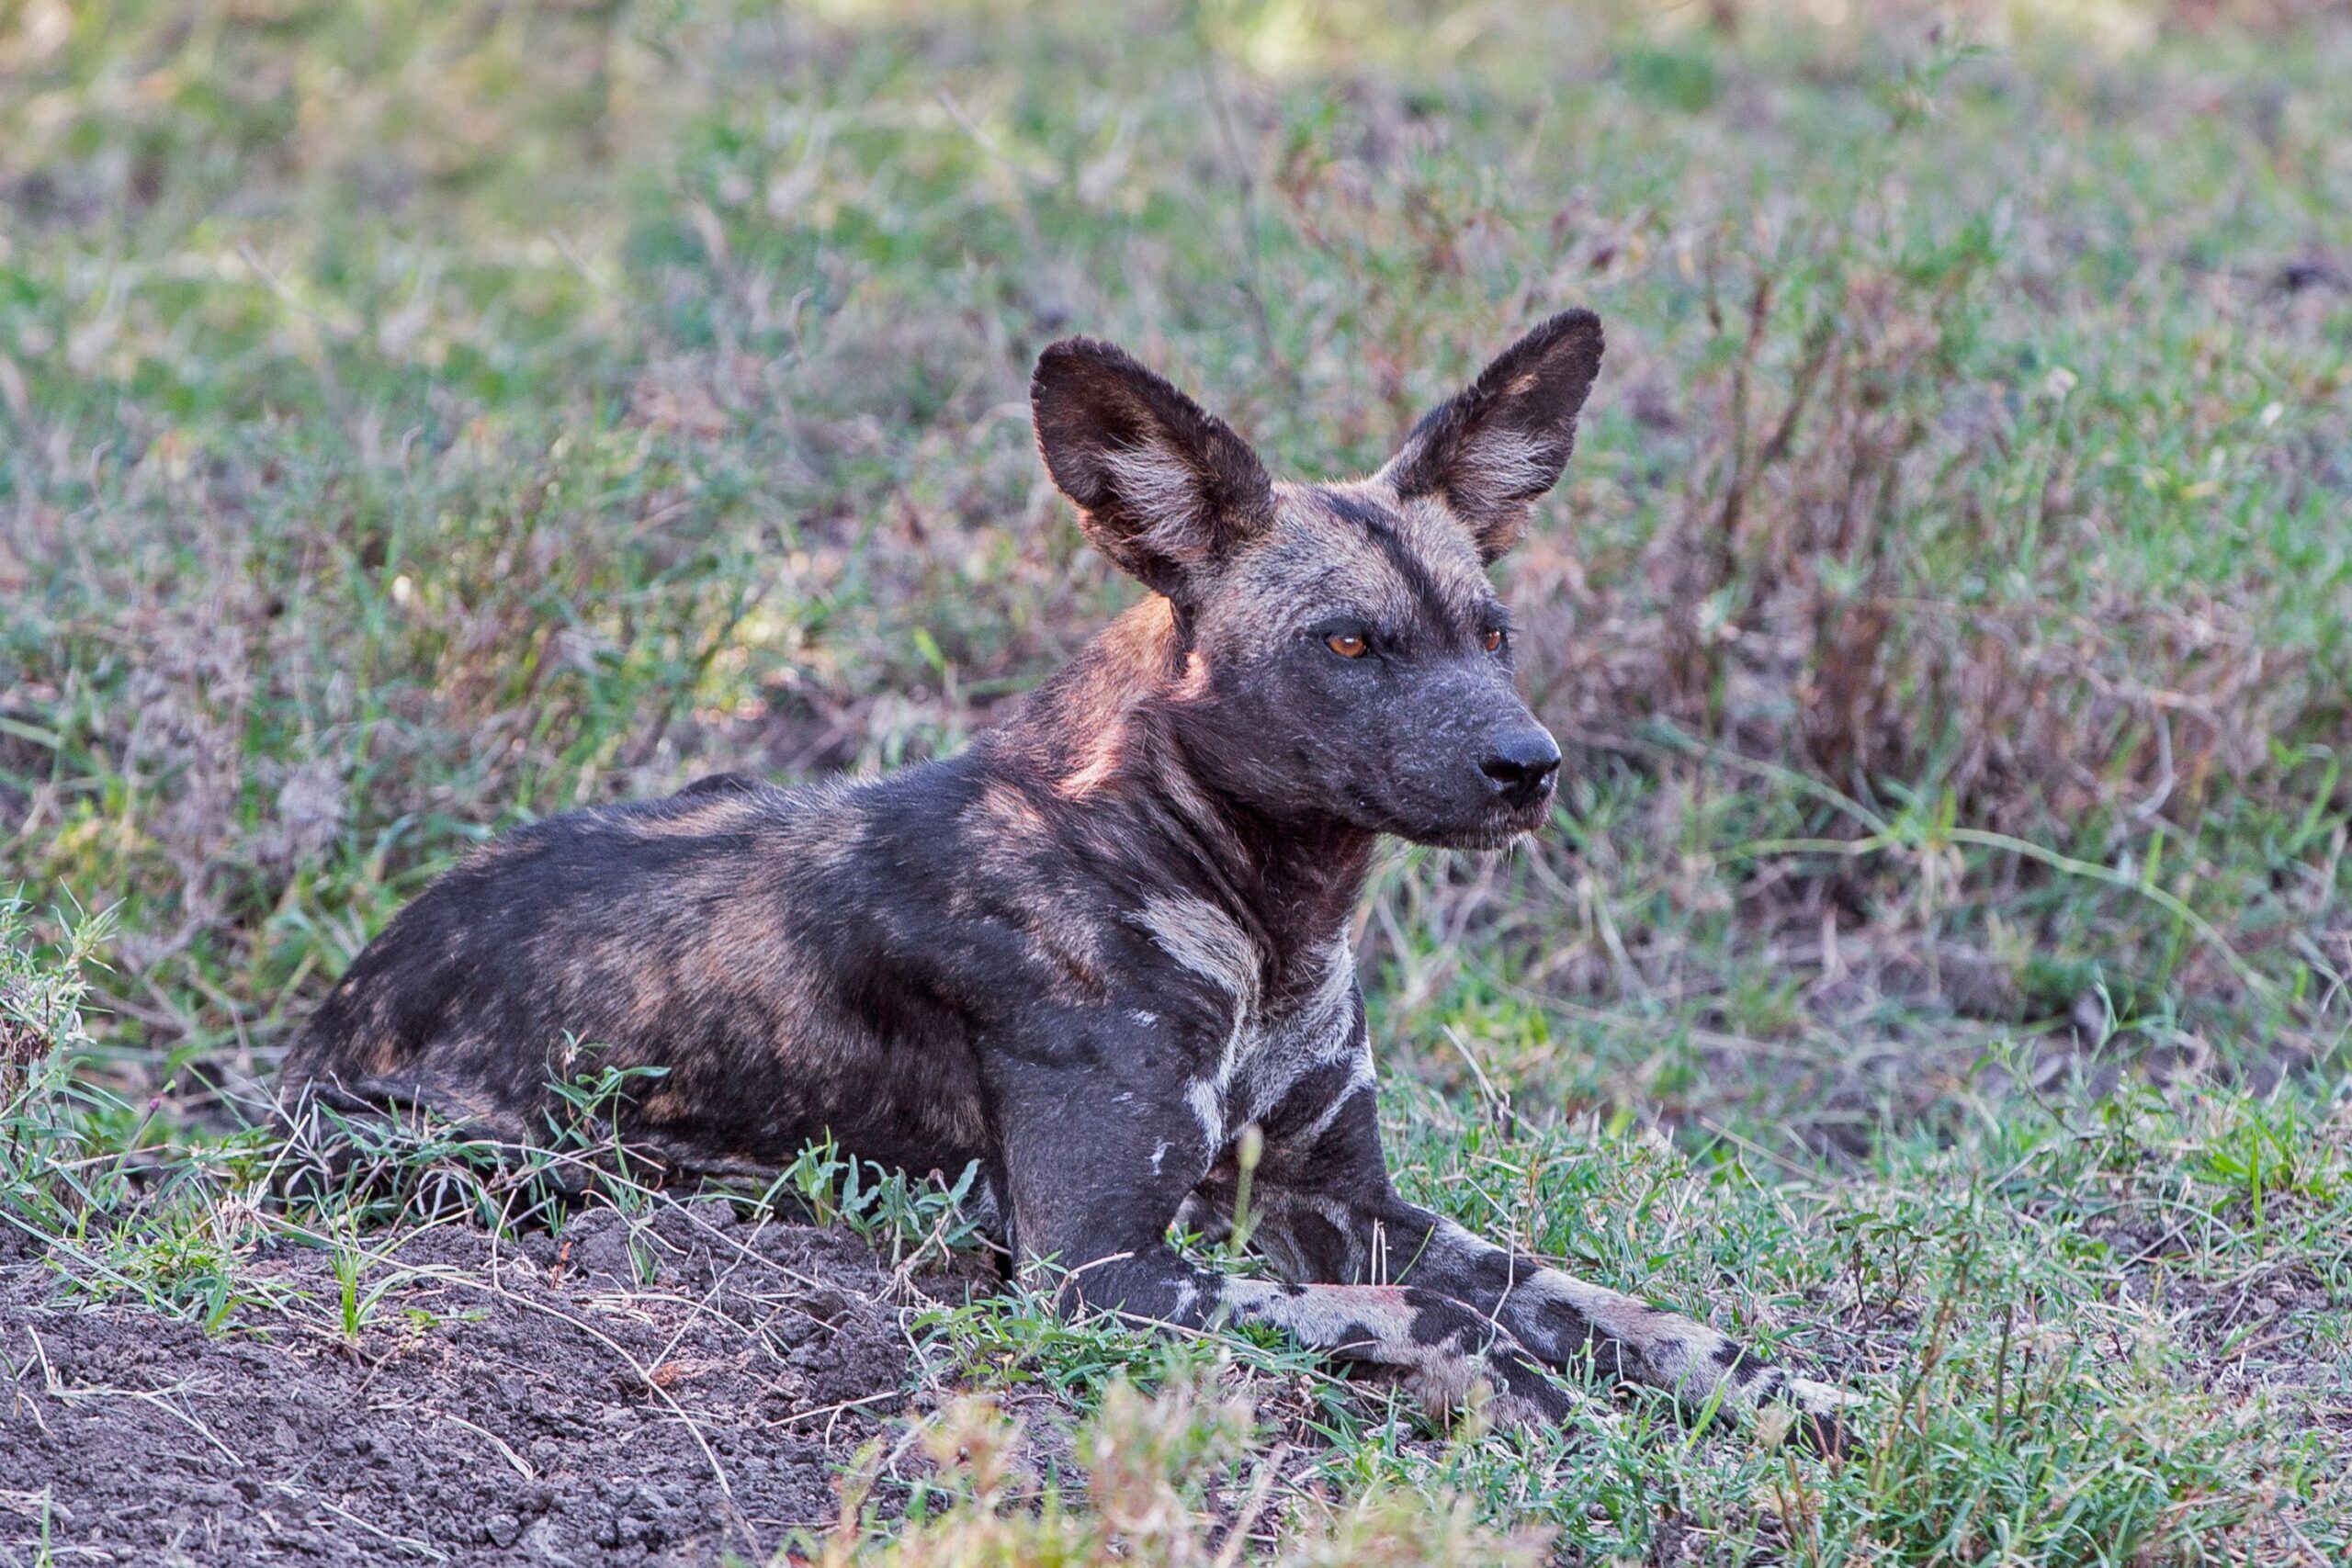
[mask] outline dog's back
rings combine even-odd
[[[875,976],[858,959],[889,905],[855,852],[878,804],[860,795],[937,795],[952,819],[957,771],[944,765],[896,776],[880,785],[781,791],[730,774],[705,780],[667,799],[577,811],[518,829],[479,851],[432,885],[355,962],[311,1021],[286,1064],[288,1080],[351,1103],[415,1103],[503,1139],[540,1134],[553,1084],[604,1067],[659,1067],[660,1074],[631,1084],[623,1109],[625,1129],[688,1165],[776,1165],[828,1131],[875,1157],[953,1170],[980,1154],[978,1090],[968,1040],[947,1010],[924,1007],[920,975]]]

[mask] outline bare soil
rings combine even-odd
[[[244,1277],[282,1294],[281,1308],[219,1334],[135,1304],[77,1305],[60,1297],[60,1276],[28,1242],[0,1239],[0,1362],[11,1376],[0,1410],[0,1559],[17,1562],[254,1563],[315,1561],[502,1563],[765,1562],[789,1532],[831,1522],[840,1466],[902,1407],[910,1374],[904,1284],[854,1236],[794,1224],[745,1222],[712,1201],[633,1221],[608,1210],[581,1214],[563,1234],[504,1241],[453,1226],[360,1240],[375,1255],[357,1282],[368,1314],[356,1343],[343,1334],[343,1292],[327,1248],[274,1243],[249,1258]]]

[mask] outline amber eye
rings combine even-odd
[[[1367,640],[1362,634],[1349,633],[1332,633],[1325,638],[1326,645],[1336,654],[1351,660],[1362,657],[1367,649]]]
[[[1483,637],[1483,647],[1490,653],[1500,651],[1505,640],[1505,633],[1499,628],[1487,630]]]

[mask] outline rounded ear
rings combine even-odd
[[[1255,453],[1240,436],[1164,379],[1111,344],[1079,336],[1050,344],[1039,357],[1030,391],[1039,453],[1057,485],[1080,510],[1086,536],[1115,563],[1156,591],[1182,600],[1186,579],[1200,567],[1272,524],[1272,484]]]
[[[1490,363],[1468,387],[1419,421],[1380,474],[1401,496],[1435,495],[1468,527],[1488,564],[1512,547],[1524,528],[1530,505],[1556,483],[1573,449],[1577,418],[1599,370],[1605,344],[1601,326],[1595,313],[1579,308],[1556,314],[1535,328]]]

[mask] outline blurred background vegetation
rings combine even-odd
[[[948,750],[1073,650],[1135,591],[1085,549],[1030,449],[1023,386],[1035,349],[1071,330],[1117,337],[1226,412],[1293,475],[1368,468],[1417,412],[1541,313],[1583,302],[1608,320],[1611,353],[1570,475],[1503,576],[1524,623],[1531,692],[1572,753],[1556,832],[1510,861],[1398,857],[1365,931],[1392,1049],[1459,1086],[1470,1041],[1501,1085],[1552,1104],[1731,1119],[1851,1149],[1991,1081],[2215,1065],[2257,1076],[2324,1060],[2346,1035],[2352,693],[2352,31],[2335,6],[2248,0],[1411,6],[1321,0],[1161,7],[966,6],[16,1],[0,13],[0,888],[119,912],[91,1072],[187,1102],[266,1080],[292,1021],[401,900],[474,840],[512,821],[740,765],[790,778]]]

